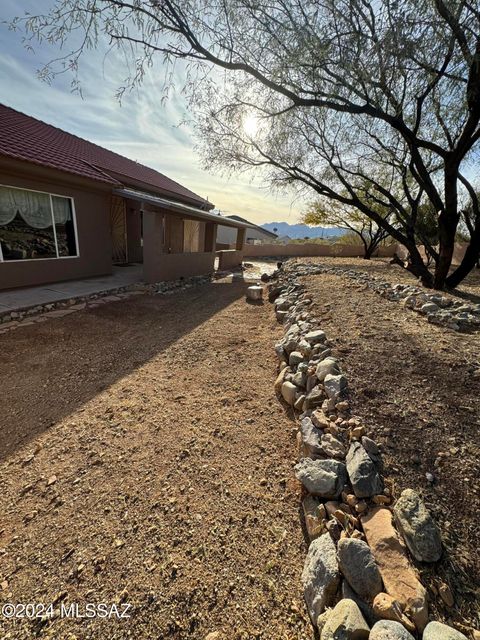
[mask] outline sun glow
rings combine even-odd
[[[246,135],[250,138],[254,138],[259,128],[258,118],[252,115],[248,115],[243,120],[243,128]]]

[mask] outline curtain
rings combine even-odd
[[[27,224],[32,228],[43,229],[52,226],[52,217],[50,199],[48,194],[5,187],[0,187],[0,224],[5,225],[12,221],[18,212]]]
[[[53,213],[54,219],[55,224],[65,224],[67,220],[71,219],[71,207],[69,198],[56,196],[52,196]]]
[[[184,222],[184,252],[188,253],[199,252],[200,250],[200,222],[192,220],[186,219]]]
[[[12,193],[13,190],[5,187],[0,187],[0,226],[4,226],[8,224],[16,217],[17,209]]]

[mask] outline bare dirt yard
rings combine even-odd
[[[312,637],[302,599],[300,576],[307,548],[299,522],[299,489],[291,472],[295,456],[294,423],[272,394],[277,365],[272,347],[282,332],[269,305],[253,306],[244,301],[245,282],[219,282],[170,295],[140,296],[16,330],[1,336],[0,556],[1,603],[53,603],[57,613],[86,615],[86,603],[109,605],[103,611],[123,613],[123,604],[131,604],[130,619],[72,618],[57,616],[52,620],[0,619],[0,636],[5,639],[51,638],[56,640],[201,639],[216,631],[218,640],[247,639],[297,640]]]
[[[363,418],[375,441],[382,445],[385,463],[385,477],[391,481],[396,496],[406,487],[420,491],[441,528],[446,551],[438,566],[429,570],[419,566],[423,581],[429,591],[434,615],[440,620],[451,621],[480,629],[480,591],[479,515],[480,509],[480,334],[463,334],[429,324],[426,318],[385,299],[354,280],[330,274],[303,278],[313,299],[316,315],[339,356],[349,381],[354,413]],[[352,259],[309,259],[316,262],[364,270],[391,283],[403,282],[415,285],[415,280],[399,268],[381,260],[369,262]],[[458,294],[477,302],[480,298],[480,272],[474,272]],[[436,575],[450,586],[456,601],[453,607],[446,606],[438,596]],[[432,485],[427,481],[425,473],[432,473],[436,479]]]

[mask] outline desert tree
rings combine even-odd
[[[329,199],[321,200],[317,199],[310,203],[306,211],[302,217],[304,224],[330,226],[345,230],[357,243],[360,242],[364,250],[364,258],[368,260],[372,257],[382,242],[386,240],[388,234],[383,228],[378,226],[371,218],[362,213],[356,208],[343,205]]]
[[[260,109],[270,120],[276,132],[284,114],[298,112],[299,120],[320,119],[327,113],[346,118],[352,139],[356,127],[361,139],[366,131],[373,131],[368,144],[381,155],[382,145],[401,142],[407,153],[405,161],[410,178],[437,213],[438,247],[433,249],[435,269],[432,277],[414,250],[415,229],[401,235],[411,255],[413,268],[423,281],[438,288],[457,286],[475,265],[480,249],[480,221],[476,216],[463,262],[450,274],[455,238],[461,215],[461,198],[470,197],[472,208],[478,208],[478,198],[468,179],[468,168],[480,138],[480,8],[478,0],[273,0],[268,3],[251,0],[57,0],[49,13],[15,21],[13,27],[25,26],[30,38],[46,39],[67,47],[73,33],[75,46],[41,71],[46,78],[62,69],[76,70],[80,56],[105,36],[130,56],[133,69],[123,88],[142,81],[145,71],[159,53],[167,63],[180,58],[190,63],[187,84],[193,103],[202,102],[206,87],[212,83],[227,85],[245,114]],[[322,195],[338,200],[345,188],[355,201],[355,183],[351,186],[344,167],[326,166],[326,178],[318,171],[314,177],[322,186]],[[363,145],[354,145],[343,164],[350,164]],[[373,215],[372,219],[392,235],[390,224]],[[387,202],[396,194],[382,194]],[[368,207],[359,209],[369,216]]]

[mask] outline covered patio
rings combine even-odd
[[[248,224],[222,217],[199,208],[130,188],[114,189],[112,207],[112,249],[114,263],[143,262],[143,280],[148,283],[152,283],[211,273],[215,270],[215,257],[219,257],[219,270],[230,268],[241,263],[246,229]],[[216,241],[217,227],[220,222],[237,230],[236,249],[216,252]]]

